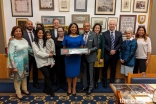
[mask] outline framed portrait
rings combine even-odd
[[[79,28],[83,28],[83,23],[87,21],[90,22],[90,15],[88,14],[72,14],[72,22],[74,22],[78,24]]]
[[[26,29],[25,25],[27,20],[29,19],[27,18],[16,18],[16,26],[20,26],[24,31]]]
[[[138,15],[138,22],[139,24],[143,24],[146,20],[146,15]]]
[[[107,19],[104,17],[92,17],[91,20],[91,25],[92,29],[93,27],[96,23],[100,23],[102,27],[103,30],[106,29],[106,25]]]
[[[115,15],[116,7],[116,0],[95,0],[95,15]]]
[[[134,0],[133,3],[133,12],[147,13],[148,9],[148,4],[149,0]]]
[[[76,11],[87,12],[87,0],[74,0],[74,11]]]
[[[120,15],[119,27],[119,31],[123,34],[125,34],[125,30],[130,27],[133,29],[133,33],[135,33],[136,21],[136,17],[138,16],[134,15]]]
[[[116,22],[116,26],[115,30],[117,30],[118,18],[119,17],[108,17],[108,23],[107,21],[108,27],[107,29],[109,29],[109,23],[112,19],[113,20]]]
[[[54,0],[39,0],[39,9],[42,10],[54,10]]]
[[[11,2],[11,6],[12,16],[15,17],[32,17],[33,15],[32,4],[32,0],[10,0]]]
[[[53,25],[53,21],[54,19],[58,19],[60,23],[60,25],[65,25],[65,16],[41,16],[41,22],[45,25]]]
[[[69,12],[70,6],[70,0],[59,0],[58,2],[59,6],[57,7],[59,7],[59,11],[62,12]]]
[[[121,0],[121,12],[130,12],[131,10],[131,0]]]

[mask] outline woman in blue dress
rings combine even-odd
[[[68,90],[67,95],[70,95],[72,93],[73,96],[76,96],[76,90],[77,76],[79,76],[80,72],[81,57],[82,56],[78,54],[74,54],[70,55],[68,53],[65,57],[65,68],[66,74],[68,85]],[[78,25],[76,23],[72,23],[70,25],[69,24],[68,35],[64,37],[64,39],[62,43],[64,49],[65,48],[82,48],[84,44],[84,41],[82,35],[79,35]]]

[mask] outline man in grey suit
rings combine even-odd
[[[97,37],[95,33],[90,31],[90,23],[88,22],[84,22],[83,26],[84,30],[85,34],[84,32],[83,38],[85,42],[85,46],[84,47],[88,48],[88,54],[84,55],[82,55],[82,64],[83,70],[82,68],[83,72],[83,88],[79,91],[81,92],[87,90],[86,94],[89,95],[91,94],[94,87],[94,81],[93,74],[94,66],[94,62],[98,61],[97,60]]]
[[[32,47],[32,45],[31,45],[34,40],[35,32],[33,28],[33,24],[32,21],[28,20],[27,20],[25,25],[26,27],[26,28],[23,32],[23,38],[27,40],[30,46]],[[31,70],[31,65],[33,65],[33,86],[38,89],[40,88],[38,84],[38,67],[37,69],[35,58],[33,56],[29,55],[29,71],[30,69],[29,73]],[[27,78],[27,85],[29,85],[30,76],[30,72],[29,75]]]

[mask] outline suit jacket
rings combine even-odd
[[[27,30],[24,30],[23,32],[23,36],[22,37],[27,40],[30,46],[31,48],[32,46],[30,41],[32,40],[30,40],[27,32]],[[34,36],[35,38],[35,31],[33,31]]]
[[[85,58],[87,58],[85,59],[89,62],[88,63],[96,62],[97,60],[97,51],[98,47],[97,40],[97,35],[93,32],[90,31],[89,36],[88,34],[87,44],[84,46],[90,50],[90,54],[88,55],[84,55],[83,54],[82,59]],[[84,34],[83,35],[84,37]]]
[[[111,42],[110,31],[109,30],[107,31],[102,33],[103,37],[104,35],[105,43],[105,47],[104,45],[105,49],[105,55],[110,56],[112,55],[109,55],[111,50]],[[117,31],[115,31],[115,39],[114,46],[114,50],[116,50],[116,54],[114,55],[118,55],[119,53],[119,49],[120,49],[123,42],[122,36],[121,32]]]
[[[58,39],[58,33],[56,38],[55,36],[55,29],[52,29],[51,31],[52,39],[55,40],[56,40],[57,37]],[[67,35],[67,32],[65,30],[64,35]]]

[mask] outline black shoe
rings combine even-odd
[[[64,91],[68,91],[67,90],[66,86],[61,86],[61,87]]]
[[[30,95],[31,95],[30,91],[29,93],[25,93],[22,89],[21,93],[29,96]]]
[[[47,94],[48,95],[50,95],[50,92],[48,91],[44,88],[43,92]]]
[[[106,90],[107,86],[107,82],[105,80],[103,83],[103,88],[105,88]]]
[[[58,91],[60,88],[60,86],[57,86],[54,90],[54,91]]]
[[[67,91],[67,96],[70,96],[71,94],[72,93],[68,93]]]
[[[88,90],[88,87],[84,87],[80,90],[78,91],[81,92]]]
[[[24,100],[23,97],[19,98],[16,93],[16,97],[20,100]]]
[[[34,87],[38,89],[40,89],[40,86],[37,84],[33,84],[33,88]]]
[[[50,94],[51,97],[54,97],[55,96],[54,92],[52,88],[49,88],[48,90]]]
[[[94,87],[97,91],[98,87],[98,83],[95,83]]]
[[[72,94],[72,96],[76,96],[76,92],[75,94]]]
[[[86,95],[90,95],[92,92],[92,90],[88,90],[86,93]]]

